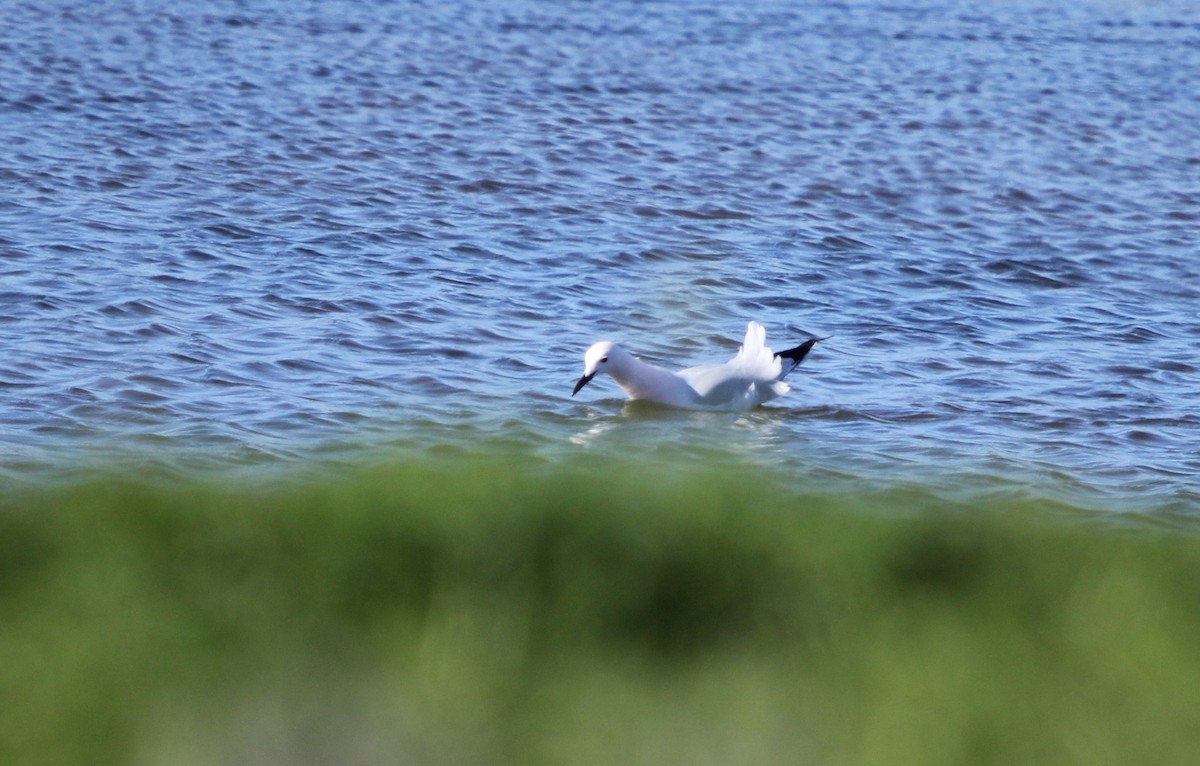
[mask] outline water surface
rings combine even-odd
[[[8,478],[35,477],[86,461],[121,457],[188,470],[349,460],[380,447],[423,454],[497,449],[547,457],[589,449],[713,459],[732,453],[810,483],[919,483],[945,491],[1014,491],[1074,498],[1104,508],[1192,514],[1200,508],[1197,394],[1200,177],[1200,8],[1189,2],[813,2],[804,4],[655,2],[121,3],[48,0],[7,6],[0,37],[0,467]],[[569,396],[586,345],[607,337],[663,365],[719,361],[735,352],[748,319],[763,322],[777,348],[829,334],[795,376],[792,396],[751,414],[674,413],[625,406],[611,381]]]

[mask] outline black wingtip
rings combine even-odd
[[[812,338],[793,348],[776,353],[775,356],[787,359],[791,361],[793,366],[799,365],[811,350],[816,343],[828,339],[829,338]]]

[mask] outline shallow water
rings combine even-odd
[[[947,490],[1034,492],[1122,510],[1193,514],[1200,509],[1197,395],[1200,180],[1200,8],[1189,2],[530,3],[102,3],[49,1],[9,7],[0,42],[0,466],[8,477],[38,477],[81,462],[125,456],[187,470],[348,460],[382,446],[420,453],[502,448],[546,457],[593,448],[642,455],[745,456],[810,482],[921,483]],[[753,414],[675,413],[625,405],[609,380],[569,397],[586,345],[605,337],[664,365],[719,361],[735,352],[748,319],[763,321],[776,348],[828,334],[795,377],[793,395]]]

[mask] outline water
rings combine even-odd
[[[852,2],[770,3],[618,2],[42,2],[5,3],[0,39],[0,467],[9,479],[42,476],[85,461],[126,458],[185,471],[356,460],[379,449],[432,455],[498,449],[545,457],[595,449],[710,459],[732,452],[810,483],[926,484],[947,492],[1025,491],[1119,510],[1190,515],[1200,509],[1197,385],[1200,281],[1200,8],[1188,0],[1157,2]],[[586,345],[605,337],[664,365],[721,361],[735,351],[748,318],[763,322],[776,348],[830,334],[795,376],[793,395],[753,414],[677,413],[625,405],[609,380],[569,397]]]

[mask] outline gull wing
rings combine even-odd
[[[778,382],[782,372],[781,362],[765,344],[765,329],[756,322],[749,322],[742,347],[730,361],[724,364],[704,365],[686,369],[678,373],[707,403],[713,403],[744,401],[751,406],[774,396],[782,395],[788,390],[787,385]]]

